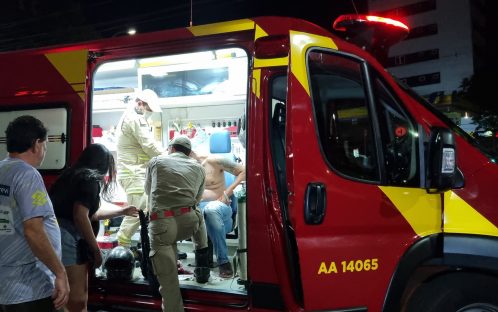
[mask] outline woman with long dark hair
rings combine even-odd
[[[92,221],[112,218],[122,215],[137,216],[138,212],[137,208],[133,206],[121,207],[111,204],[112,196],[115,185],[115,166],[114,159],[110,151],[103,144],[91,144],[84,150],[75,164],[71,167],[65,170],[52,186],[49,192],[59,224],[61,230],[62,250],[62,261],[66,269],[70,286],[69,300],[64,311],[87,311],[88,285],[88,273],[90,266],[99,267],[102,263],[102,256],[92,226]],[[101,198],[106,202],[101,207]]]

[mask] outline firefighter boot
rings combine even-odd
[[[196,267],[194,271],[194,275],[198,283],[207,283],[210,275],[210,269],[208,266],[208,247],[197,250],[195,250],[195,263]]]

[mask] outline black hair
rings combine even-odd
[[[187,156],[189,156],[191,152],[191,149],[187,148],[182,145],[176,144],[171,145],[175,148],[175,150],[183,153]]]
[[[7,140],[7,151],[10,153],[22,153],[33,147],[37,140],[44,141],[47,139],[47,133],[48,131],[41,121],[30,115],[24,115],[16,118],[10,122],[5,132]]]
[[[90,177],[97,178],[103,184],[102,193],[102,197],[107,201],[111,201],[116,182],[116,170],[114,158],[111,152],[102,144],[95,143],[87,146],[82,152],[74,166],[69,170],[90,169],[85,172]]]

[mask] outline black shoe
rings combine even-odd
[[[177,260],[182,260],[187,259],[187,254],[186,252],[180,251],[178,249],[177,254]]]

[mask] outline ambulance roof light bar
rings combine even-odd
[[[349,14],[340,16],[333,22],[333,30],[340,36],[352,43],[373,54],[379,61],[385,65],[387,61],[388,50],[390,46],[406,38],[410,30],[408,26],[401,22],[394,19],[371,15]]]
[[[369,15],[364,15],[350,14],[348,15],[341,15],[334,21],[333,25],[333,29],[337,31],[347,31],[347,26],[356,23],[366,23],[364,22],[378,23],[386,25],[390,25],[394,27],[398,27],[409,31],[409,27],[403,23],[394,19],[377,16]]]

